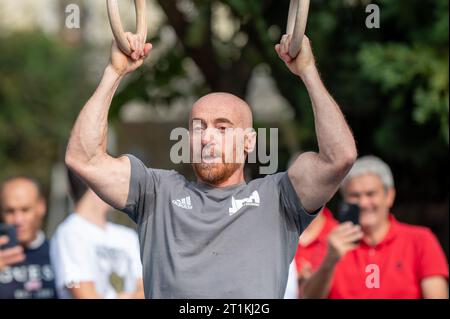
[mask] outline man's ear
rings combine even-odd
[[[254,150],[256,146],[257,135],[256,131],[252,128],[248,129],[246,129],[245,134],[245,138],[244,149],[247,154],[252,153]]]
[[[387,203],[389,208],[391,209],[393,207],[396,195],[396,191],[395,188],[391,187],[387,189]]]

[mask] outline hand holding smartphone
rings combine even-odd
[[[338,219],[341,224],[347,222],[351,222],[355,225],[359,225],[359,220],[360,210],[358,205],[345,202],[341,202],[341,203],[338,210]]]
[[[13,265],[21,262],[25,260],[25,255],[22,246],[19,245],[16,235],[16,231],[15,227],[1,223],[0,224],[0,272],[5,267]]]
[[[15,227],[4,223],[0,223],[0,237],[4,236],[8,238],[8,242],[6,244],[0,245],[0,249],[6,249],[15,247],[19,245],[17,238],[16,231]]]
[[[344,201],[340,204],[338,211],[338,219],[341,225],[342,224],[347,222],[351,222],[354,225],[359,225],[359,221],[360,209],[358,205],[349,203],[348,203]],[[352,242],[355,244],[359,244],[360,240],[359,240]]]

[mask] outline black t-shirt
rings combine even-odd
[[[46,239],[38,248],[34,249],[26,248],[24,251],[26,258],[24,262],[5,268],[0,274],[0,299],[56,299],[56,294],[54,276],[54,272],[50,262],[49,253],[49,244]]]

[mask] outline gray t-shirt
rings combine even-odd
[[[138,225],[145,292],[147,298],[211,298],[264,299],[283,298],[287,282],[289,266],[296,252],[299,236],[315,217],[305,212],[286,172],[272,175],[246,183],[224,188],[215,188],[202,183],[189,181],[178,172],[147,168],[137,157],[127,155],[131,162],[131,179],[127,204],[123,211],[129,215]]]

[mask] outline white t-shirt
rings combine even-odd
[[[71,214],[57,229],[51,241],[50,248],[50,254],[56,277],[56,286],[59,298],[73,298],[67,288],[75,288],[79,282],[94,282],[96,291],[102,298],[109,299],[115,298],[118,292],[135,292],[137,280],[142,278],[142,266],[139,251],[139,244],[136,232],[129,228],[108,222],[106,228],[102,228],[88,221],[77,214]]]
[[[299,297],[298,284],[298,278],[296,265],[294,260],[290,265],[289,271],[289,275],[287,283],[286,291],[285,292],[284,299],[298,299]]]

